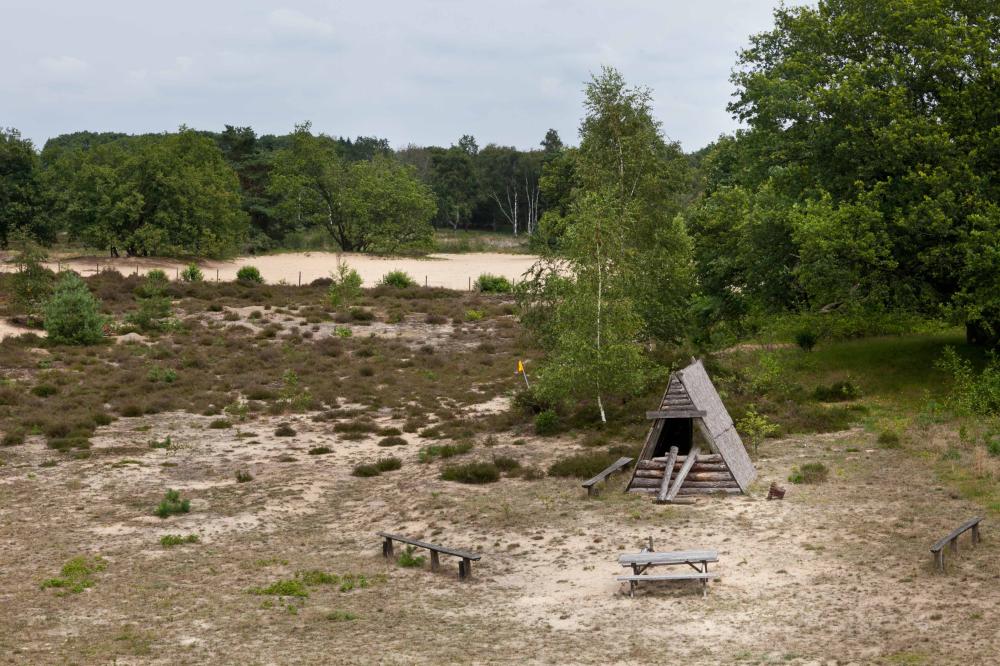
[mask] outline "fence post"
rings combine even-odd
[[[429,286],[428,280],[428,276],[426,274],[425,276],[425,288]]]
[[[219,280],[219,269],[217,269],[216,272],[216,281],[218,284]]]
[[[472,290],[471,283],[471,275],[468,279],[468,289],[471,293]]]
[[[301,287],[301,271],[299,271],[298,276],[298,286]]]

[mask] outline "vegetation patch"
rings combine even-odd
[[[453,444],[439,445],[432,445],[422,448],[418,455],[418,460],[422,463],[427,463],[437,459],[445,459],[460,455],[465,454],[472,450],[473,446],[471,442],[466,441]]]
[[[408,444],[407,440],[400,436],[393,435],[391,436],[385,437],[378,441],[378,446],[385,447],[404,446]]]
[[[462,464],[445,466],[441,472],[441,479],[448,481],[453,481],[468,484],[483,484],[495,482],[500,479],[500,470],[493,462],[474,462]]]
[[[167,548],[181,545],[199,543],[199,537],[197,534],[179,535],[169,534],[161,537],[160,542],[161,546]]]
[[[614,462],[619,457],[611,452],[596,451],[574,454],[556,461],[550,465],[548,472],[549,476],[558,477],[567,477],[589,479],[602,471]]]
[[[419,568],[423,566],[426,560],[426,557],[422,555],[415,555],[415,547],[409,544],[397,557],[397,564],[406,568]]]
[[[190,510],[190,500],[181,498],[179,491],[169,489],[157,507],[154,513],[163,520],[173,515],[188,513]]]
[[[829,472],[828,468],[823,463],[817,462],[805,463],[798,467],[794,468],[789,478],[789,481],[796,484],[817,484],[825,482],[828,478]]]
[[[316,446],[318,447],[313,447],[308,450],[308,455],[325,455],[331,453],[332,451],[329,447],[325,446]]]
[[[47,579],[41,583],[41,589],[54,588],[62,590],[64,594],[76,594],[94,585],[93,575],[106,569],[106,563],[104,559],[98,556],[91,557],[85,556],[78,556],[68,560],[61,569],[59,577]]]

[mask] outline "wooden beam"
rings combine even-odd
[[[665,410],[647,411],[646,416],[647,420],[651,420],[669,418],[704,418],[707,414],[705,411],[692,409],[669,409]]]
[[[678,447],[672,446],[669,450],[660,488],[656,501],[659,502],[665,502],[669,489],[670,482],[673,470],[673,464],[678,454]]]
[[[697,459],[700,452],[700,448],[696,446],[692,448],[687,457],[684,465],[677,474],[672,486],[664,499],[666,501],[671,501],[676,497],[679,490],[691,468]]]

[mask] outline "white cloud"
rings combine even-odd
[[[46,57],[42,58],[38,63],[43,72],[56,78],[77,76],[87,72],[91,68],[87,62],[71,56],[63,55],[64,56]]]
[[[281,8],[271,12],[268,17],[268,22],[271,27],[280,32],[317,37],[328,37],[333,35],[333,28],[329,23],[313,18],[293,9]]]

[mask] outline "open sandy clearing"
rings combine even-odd
[[[257,267],[266,281],[273,284],[282,281],[289,284],[308,283],[315,279],[329,277],[341,260],[359,272],[366,286],[372,287],[388,272],[398,270],[407,272],[422,285],[462,290],[467,289],[482,273],[489,273],[520,281],[524,273],[538,260],[536,256],[495,253],[435,254],[423,258],[403,257],[382,257],[353,253],[305,252],[244,257],[223,261],[199,261],[207,279],[234,280],[239,267],[250,264]],[[84,275],[91,275],[98,269],[113,269],[125,274],[144,273],[154,268],[165,270],[172,279],[187,263],[169,259],[133,258],[77,257],[49,263],[51,268],[68,267]],[[14,270],[11,264],[2,264],[0,270]]]
[[[0,478],[0,651],[10,663],[206,663],[663,663],[664,655],[690,663],[989,663],[1000,647],[992,621],[999,604],[989,592],[1000,578],[997,542],[987,527],[983,546],[962,553],[945,575],[933,573],[927,548],[932,539],[977,509],[935,485],[922,463],[895,452],[875,449],[861,430],[769,443],[760,482],[783,478],[803,459],[824,461],[832,470],[831,481],[821,486],[792,486],[784,502],[764,502],[760,486],[751,498],[708,499],[694,506],[663,507],[612,489],[590,500],[574,480],[507,481],[474,488],[438,480],[439,463],[417,463],[419,436],[407,435],[410,445],[390,450],[403,460],[403,470],[364,480],[349,475],[353,465],[386,453],[371,439],[344,442],[328,425],[303,416],[281,417],[298,431],[293,438],[273,438],[277,417],[262,417],[223,431],[206,429],[207,417],[170,413],[115,422],[99,431],[91,458],[38,467],[53,456],[38,439],[6,451]],[[692,584],[647,589],[631,600],[614,580],[619,552],[635,550],[650,535],[659,548],[717,548],[721,578],[704,600]],[[381,558],[375,531],[383,528],[484,553],[471,584],[457,581],[455,560],[442,558],[442,573],[402,568]],[[365,575],[370,586],[342,592],[334,586],[316,586],[306,599],[261,597],[247,592],[306,570]],[[70,556],[101,555],[109,564],[85,593],[62,596],[39,588]],[[512,455],[527,464],[544,465],[573,444],[532,438],[518,447],[502,437],[492,450],[478,449],[469,456]],[[192,499],[192,513],[163,521],[150,512],[168,486]],[[200,534],[201,543],[164,550],[157,541],[165,534]],[[176,444],[171,450],[151,449],[146,442],[169,433]],[[252,472],[252,483],[235,483],[236,468]],[[353,613],[357,619],[337,622],[333,610]],[[886,483],[884,470],[891,465],[900,483]],[[328,455],[307,455],[320,444],[333,450]]]

